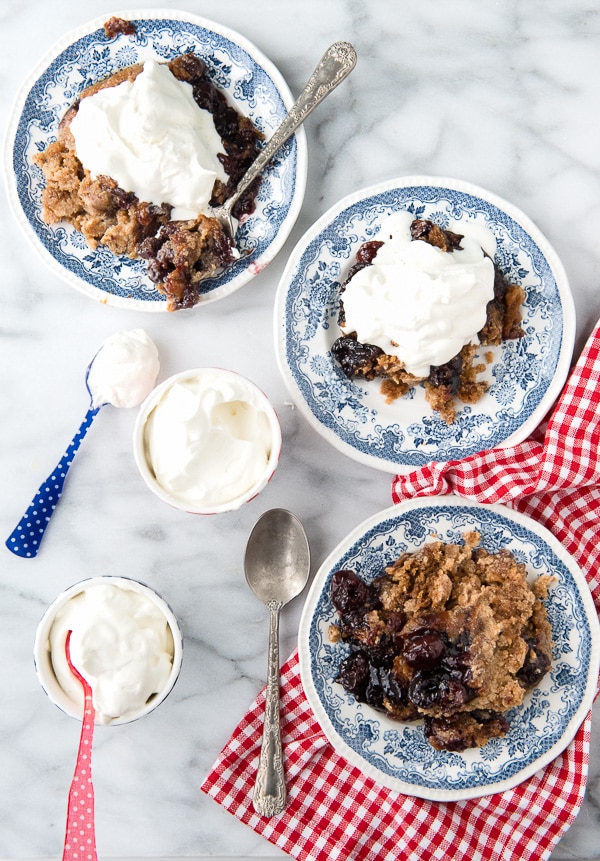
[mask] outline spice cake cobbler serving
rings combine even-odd
[[[476,358],[479,346],[497,346],[504,340],[522,337],[521,308],[525,295],[520,285],[509,284],[493,259],[495,242],[490,232],[466,226],[464,235],[440,227],[431,220],[416,218],[408,211],[392,214],[382,225],[379,239],[367,241],[360,246],[355,261],[341,287],[339,321],[343,334],[333,343],[332,352],[347,378],[382,379],[381,390],[388,404],[420,384],[424,386],[427,401],[447,423],[453,423],[456,413],[456,399],[469,405],[479,401],[489,386],[477,378],[487,365]],[[489,350],[484,359],[490,363],[494,357]]]
[[[506,548],[492,554],[479,546],[480,536],[475,531],[464,534],[464,545],[432,541],[413,553],[405,553],[369,585],[352,570],[335,571],[331,583],[331,598],[340,620],[330,628],[330,641],[347,643],[351,648],[350,654],[341,662],[336,680],[357,699],[399,721],[424,720],[425,738],[437,749],[455,751],[484,746],[490,739],[504,736],[509,728],[506,711],[522,704],[526,692],[538,684],[551,667],[552,633],[543,602],[553,578],[542,574],[530,585],[526,579],[526,569]]]
[[[194,306],[201,298],[201,283],[240,257],[230,236],[210,213],[210,208],[226,201],[258,153],[262,137],[249,118],[237,112],[211,82],[205,62],[189,52],[162,64],[150,60],[127,67],[85,89],[60,121],[57,139],[33,158],[46,176],[42,199],[44,221],[51,225],[65,220],[82,233],[92,250],[102,243],[113,253],[146,260],[147,275],[166,298],[169,311]],[[259,180],[235,203],[234,214],[238,219],[254,210]]]

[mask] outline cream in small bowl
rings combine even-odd
[[[275,411],[266,396],[254,383],[232,371],[216,368],[199,368],[174,375],[156,388],[141,406],[134,430],[134,454],[137,466],[148,487],[162,500],[179,509],[198,514],[213,514],[237,509],[254,497],[264,488],[276,469],[281,449],[281,430]]]
[[[70,651],[72,663],[92,687],[96,724],[121,724],[130,722],[146,715],[157,707],[172,690],[180,671],[183,647],[182,637],[176,618],[167,603],[155,592],[140,582],[123,577],[101,576],[79,582],[65,591],[49,606],[37,629],[34,646],[34,659],[39,681],[51,700],[69,715],[81,719],[83,711],[83,688],[68,666],[65,649],[67,634],[71,630]]]

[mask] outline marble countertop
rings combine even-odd
[[[426,174],[467,179],[513,202],[535,221],[563,259],[573,290],[577,313],[577,353],[600,315],[600,246],[600,12],[593,0],[504,0],[432,0],[428,3],[340,0],[279,3],[274,0],[191,0],[180,7],[240,31],[275,63],[296,95],[326,47],[341,38],[354,43],[360,60],[350,79],[306,123],[310,167],[304,204],[290,238],[273,263],[233,296],[186,314],[147,314],[102,306],[57,279],[31,249],[12,216],[4,190],[0,199],[1,318],[1,528],[7,537],[41,481],[58,460],[88,407],[83,370],[99,345],[113,331],[141,326],[153,337],[161,355],[161,379],[186,368],[215,363],[246,374],[267,393],[279,413],[283,432],[282,458],[274,478],[262,494],[238,512],[204,519],[172,510],[147,491],[133,464],[131,441],[135,410],[103,409],[78,454],[38,558],[26,561],[0,549],[2,708],[0,712],[0,859],[56,858],[62,850],[67,795],[80,728],[45,698],[32,665],[34,628],[48,604],[66,587],[86,577],[104,574],[133,577],[148,583],[170,601],[186,639],[182,672],[174,691],[155,713],[136,724],[96,729],[94,762],[98,848],[104,858],[240,858],[282,855],[199,792],[198,785],[265,680],[268,614],[246,586],[242,565],[245,542],[256,519],[269,507],[288,507],[304,521],[315,567],[354,526],[391,503],[391,476],[356,463],[329,446],[294,408],[276,366],[272,332],[273,297],[287,257],[306,229],[339,198],[368,185],[403,175]],[[40,57],[63,33],[119,9],[98,0],[4,1],[0,7],[0,99],[5,119],[18,86]],[[596,713],[587,796],[581,813],[552,855],[553,860],[600,858],[600,722]],[[293,651],[302,601],[297,599],[282,612],[281,658]]]

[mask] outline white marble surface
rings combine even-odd
[[[265,389],[279,412],[285,438],[280,466],[268,489],[240,512],[206,519],[172,511],[146,490],[133,464],[130,440],[135,411],[103,409],[78,455],[40,555],[34,560],[18,560],[0,544],[1,631],[0,790],[0,858],[58,857],[62,849],[67,792],[73,769],[79,726],[48,702],[37,682],[32,661],[33,631],[48,602],[78,579],[101,574],[134,576],[162,592],[177,613],[185,636],[183,671],[172,695],[154,714],[137,724],[97,730],[94,749],[98,844],[101,857],[261,857],[281,854],[198,792],[199,783],[265,679],[267,615],[245,585],[242,567],[244,545],[255,519],[271,506],[290,507],[305,523],[316,567],[348,530],[390,503],[390,477],[354,463],[327,445],[292,407],[275,365],[271,313],[274,293],[288,253],[306,228],[339,198],[366,185],[409,173],[451,176],[475,182],[514,202],[538,224],[561,256],[571,281],[578,313],[578,350],[600,314],[598,279],[600,268],[600,14],[593,0],[466,0],[392,3],[387,0],[306,0],[294,4],[269,0],[189,0],[180,7],[239,30],[273,60],[296,94],[326,46],[337,38],[354,42],[360,62],[349,80],[307,123],[309,174],[305,202],[293,234],[274,262],[236,295],[186,315],[147,315],[100,306],[50,274],[20,233],[2,192],[1,206],[1,530],[7,537],[42,479],[56,463],[88,406],[82,373],[103,338],[121,328],[145,327],[157,343],[162,359],[161,379],[187,367],[216,363],[244,373]],[[0,99],[4,119],[19,84],[38,59],[63,33],[119,8],[97,0],[2,0],[0,7]],[[590,779],[584,809],[552,855],[553,859],[600,858],[600,726],[596,715]],[[293,649],[301,603],[298,599],[282,614],[282,657]]]

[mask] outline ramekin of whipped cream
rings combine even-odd
[[[34,646],[34,661],[40,683],[52,702],[69,715],[81,719],[83,710],[83,687],[71,672],[66,659],[65,645],[68,631],[72,631],[70,642],[71,661],[92,688],[96,723],[116,725],[134,721],[154,710],[172,690],[180,672],[183,650],[182,636],[175,615],[163,598],[147,586],[133,579],[109,576],[100,576],[79,582],[66,590],[48,607],[37,628]]]
[[[134,430],[134,456],[141,475],[149,488],[161,499],[176,508],[195,514],[214,514],[237,509],[254,497],[265,487],[276,469],[281,449],[281,430],[276,413],[265,394],[251,381],[232,371],[210,367],[185,371],[171,377],[156,388],[141,406]]]

